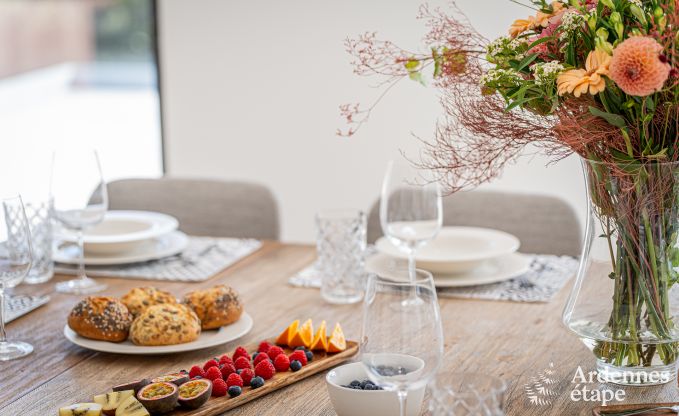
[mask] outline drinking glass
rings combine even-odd
[[[365,285],[364,272],[364,258],[366,246],[366,216],[362,211],[350,209],[343,210],[331,210],[319,212],[316,216],[318,269],[321,274],[321,297],[330,303],[341,304],[346,304],[358,302],[362,299]]]
[[[38,201],[24,202],[25,215],[28,220],[31,237],[32,255],[32,266],[28,274],[24,279],[24,283],[31,284],[38,284],[47,282],[53,277],[54,267],[52,256],[53,234],[52,219],[53,221],[51,201]]]
[[[431,383],[432,393],[429,408],[431,415],[436,416],[504,416],[504,396],[506,389],[506,384],[500,379],[491,375],[468,373],[461,373],[439,372]]]
[[[77,234],[77,244],[79,260],[78,278],[56,284],[57,292],[76,294],[86,294],[98,292],[105,289],[105,285],[86,276],[84,265],[84,254],[83,231],[88,228],[97,224],[103,220],[108,207],[108,200],[106,184],[104,180],[97,152],[93,150],[70,149],[55,152],[53,156],[50,192],[52,197],[55,217],[63,227]]]
[[[416,250],[437,235],[442,225],[442,205],[440,188],[437,182],[425,177],[428,172],[416,168],[406,161],[391,161],[388,165],[382,187],[380,203],[380,219],[383,232],[390,241],[408,255],[408,268],[411,280],[415,280],[415,258]]]
[[[7,341],[4,323],[5,311],[5,290],[20,283],[31,268],[31,241],[28,222],[25,213],[23,203],[20,196],[13,196],[5,199],[0,199],[2,206],[3,214],[0,218],[0,361],[7,361],[28,355],[33,351],[33,347],[28,343],[17,341]]]
[[[362,362],[370,380],[388,390],[397,391],[400,404],[400,416],[406,416],[408,390],[423,387],[435,374],[440,364],[443,353],[443,334],[436,292],[432,274],[423,270],[415,270],[415,279],[412,279],[408,270],[391,270],[388,276],[369,275],[365,297],[361,341]],[[419,301],[413,302],[413,297]]]

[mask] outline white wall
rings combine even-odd
[[[318,209],[330,207],[357,207],[367,209],[377,195],[386,162],[403,151],[416,156],[420,145],[409,133],[429,138],[440,111],[434,91],[406,81],[393,90],[358,134],[350,138],[335,137],[335,130],[342,125],[338,112],[338,104],[357,101],[369,104],[379,91],[370,88],[370,80],[353,75],[349,57],[343,50],[343,39],[372,29],[406,47],[422,48],[419,42],[426,29],[415,19],[420,1],[366,0],[323,1],[319,0],[264,1],[260,0],[164,0],[159,3],[162,86],[167,167],[170,174],[252,180],[266,184],[274,191],[280,203],[284,241],[310,241],[314,238],[313,215]],[[572,158],[546,168],[544,157],[527,157],[507,170],[502,178],[487,186],[491,188],[562,195],[584,215],[584,195],[578,161]],[[459,0],[458,4],[480,31],[489,38],[504,34],[511,21],[531,11],[506,0]]]

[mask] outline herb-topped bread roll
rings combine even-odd
[[[182,301],[194,310],[201,321],[203,330],[213,329],[228,325],[238,320],[243,312],[243,306],[238,293],[231,287],[224,285],[219,285],[209,289],[196,291],[188,293]]]
[[[151,306],[145,309],[134,321],[130,329],[130,339],[134,344],[146,346],[171,345],[190,342],[195,340],[200,336],[201,330],[201,322],[193,311],[185,305],[168,303]]]
[[[132,322],[132,317],[125,305],[115,298],[107,297],[87,297],[79,302],[72,310],[68,318],[68,324],[71,329],[83,337],[99,340],[118,342],[124,341],[128,336],[128,332]]]
[[[171,294],[153,287],[140,287],[138,288],[134,288],[121,298],[122,301],[127,307],[134,317],[138,317],[148,307],[160,304],[174,304],[178,303],[176,298]]]

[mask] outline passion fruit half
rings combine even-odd
[[[190,379],[189,375],[185,373],[173,373],[161,376],[152,379],[151,382],[169,382],[179,386],[189,381]]]
[[[192,380],[183,384],[179,387],[179,394],[178,401],[181,406],[188,409],[196,409],[203,405],[210,398],[212,390],[212,382],[207,379],[195,379],[197,380]]]
[[[166,413],[171,411],[178,405],[178,386],[170,382],[155,382],[143,387],[136,396],[140,403],[153,415]]]
[[[115,386],[111,389],[115,392],[129,390],[133,390],[136,395],[141,388],[151,383],[150,379],[145,378],[143,379],[137,380]]]

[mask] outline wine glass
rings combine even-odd
[[[84,230],[103,221],[108,205],[107,187],[103,177],[97,152],[93,150],[77,149],[70,149],[55,152],[53,156],[51,184],[50,189],[55,217],[63,227],[77,234],[78,258],[78,278],[56,284],[57,292],[76,294],[86,294],[98,292],[104,290],[107,286],[86,276],[84,264],[84,249],[83,234]]]
[[[21,197],[17,195],[1,200],[3,214],[0,218],[0,361],[7,361],[25,356],[33,352],[33,347],[28,343],[17,341],[7,341],[4,323],[5,315],[5,290],[19,284],[30,270],[32,257],[31,242],[28,222]]]
[[[408,268],[412,281],[415,277],[415,258],[416,250],[437,235],[442,225],[442,205],[440,188],[437,182],[424,177],[427,172],[422,170],[418,170],[405,160],[389,162],[383,182],[380,203],[380,219],[383,232],[391,242],[408,255]]]
[[[432,274],[423,270],[415,270],[415,279],[412,279],[408,270],[390,270],[388,276],[369,275],[365,298],[361,342],[362,362],[370,380],[388,390],[396,391],[399,398],[401,416],[406,416],[408,390],[423,387],[435,374],[441,362],[443,353],[443,333],[438,302]],[[412,302],[413,297],[417,298],[419,302]]]

